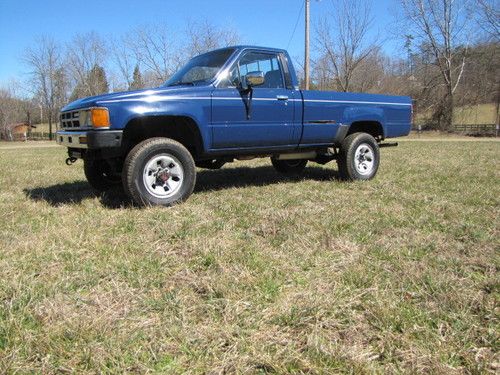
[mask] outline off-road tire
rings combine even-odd
[[[148,139],[138,144],[130,151],[125,159],[122,176],[122,180],[125,193],[137,204],[141,206],[147,206],[156,205],[169,206],[184,201],[192,194],[196,180],[196,173],[195,164],[191,154],[182,144],[172,139],[159,137]],[[154,182],[151,186],[147,180],[151,178],[151,166],[154,166],[157,159],[158,168],[167,171],[167,181],[155,180],[160,182],[157,186]],[[173,170],[182,171],[182,177],[174,181],[173,172],[169,178],[168,172]],[[162,158],[166,160],[172,160],[171,164],[167,166],[163,166]],[[166,184],[164,196],[160,188],[162,182]],[[170,189],[167,184],[173,184],[175,181],[176,189]]]
[[[84,173],[88,182],[92,187],[94,189],[99,192],[105,191],[111,188],[119,185],[121,181],[119,174],[113,173],[108,163],[104,160],[85,158],[84,161]]]
[[[308,160],[304,159],[283,160],[279,160],[274,158],[271,158],[272,165],[277,171],[281,173],[290,175],[299,174],[303,171],[307,164]]]
[[[370,134],[359,132],[348,135],[341,144],[337,161],[340,178],[344,180],[370,180],[376,175],[380,161],[380,152],[379,147],[376,141]]]

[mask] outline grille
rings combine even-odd
[[[66,112],[62,112],[60,115],[60,122],[61,128],[66,129],[80,128],[80,111],[70,111]]]

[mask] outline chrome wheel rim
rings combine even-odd
[[[155,197],[160,198],[167,198],[171,197],[177,193],[181,187],[184,179],[184,169],[178,159],[169,154],[162,154],[154,157],[148,161],[143,171],[143,182],[148,192]]]
[[[358,146],[356,150],[354,159],[355,167],[358,173],[362,175],[368,175],[372,173],[374,168],[374,153],[373,149],[368,143],[363,143]]]

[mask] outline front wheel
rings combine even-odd
[[[373,178],[376,174],[379,166],[380,158],[380,154],[379,147],[376,141],[370,134],[364,133],[353,133],[346,137],[343,141],[340,148],[339,156],[337,160],[340,177],[345,180],[368,180]]]
[[[141,206],[156,205],[170,206],[185,200],[192,194],[195,185],[196,177],[195,163],[189,151],[179,142],[166,138],[151,138],[138,144],[130,151],[125,160],[122,177],[125,192],[132,198],[134,202]]]
[[[84,158],[84,173],[86,178],[88,182],[92,187],[94,189],[99,192],[108,190],[109,189],[120,184],[121,178],[119,174],[113,171],[109,163],[102,159],[98,160],[89,158]]]
[[[271,158],[272,165],[278,172],[286,174],[298,174],[303,171],[307,164],[308,160],[304,159],[282,160]]]

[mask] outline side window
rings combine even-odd
[[[265,83],[255,88],[284,88],[283,76],[281,68],[276,54],[255,52],[251,52],[244,55],[239,62],[239,72],[242,81],[244,81],[246,73],[258,71],[263,72],[265,78],[264,82]]]
[[[270,53],[250,52],[242,57],[237,64],[234,65],[229,72],[228,76],[221,83],[218,87],[237,87],[242,82],[244,82],[247,73],[259,71],[263,73],[265,79],[263,84],[255,87],[256,89],[261,88],[285,88],[282,71],[277,54]]]
[[[236,64],[230,71],[228,76],[229,84],[232,86],[239,86],[241,81],[240,80],[239,72],[238,67]]]
[[[220,88],[234,87],[238,87],[240,84],[239,68],[237,64],[233,66],[229,72],[227,77],[223,79],[219,85]]]

